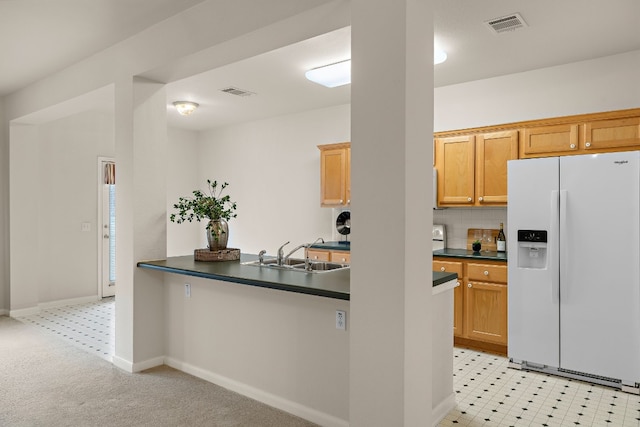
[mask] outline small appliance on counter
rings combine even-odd
[[[340,235],[344,236],[344,240],[339,241],[340,244],[350,244],[348,237],[350,233],[350,227],[351,229],[350,220],[350,210],[346,210],[341,212],[337,217],[336,222],[336,230]]]
[[[441,225],[433,224],[432,238],[433,244],[432,242],[433,251],[444,249],[446,248],[446,230],[445,225]]]

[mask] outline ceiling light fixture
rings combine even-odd
[[[445,62],[447,58],[447,54],[445,51],[439,50],[435,49],[437,50],[434,50],[434,65],[436,65]]]
[[[347,60],[309,70],[305,73],[305,77],[309,80],[327,87],[333,88],[351,83],[351,59]]]
[[[175,101],[177,102],[173,102],[173,104],[179,113],[180,114],[185,116],[189,115],[195,111],[198,108],[199,104],[194,102],[186,101]]]

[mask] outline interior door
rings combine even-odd
[[[109,174],[109,164],[113,165],[113,181],[107,178],[101,182],[101,223],[100,227],[101,233],[101,285],[102,297],[109,297],[115,295],[116,287],[116,276],[115,253],[116,238],[115,233],[115,196],[116,192],[115,177],[115,164],[112,162],[103,162],[102,169],[105,173],[105,175]]]

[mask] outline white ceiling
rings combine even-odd
[[[437,87],[627,52],[640,49],[640,0],[528,0],[437,0],[434,21],[434,41],[448,53],[449,57],[445,63],[435,66],[434,83]],[[0,0],[0,97],[133,35],[145,28],[202,1],[197,0],[26,0]],[[185,99],[200,103],[201,107],[192,116],[182,117],[169,108],[169,125],[187,129],[200,130],[232,123],[347,103],[350,99],[349,86],[330,89],[308,82],[304,77],[304,70],[350,57],[350,28],[340,30],[167,85],[168,105],[174,100]],[[496,35],[483,23],[488,20],[518,12],[528,24],[526,28]],[[239,97],[219,92],[230,85],[257,94],[249,97]]]

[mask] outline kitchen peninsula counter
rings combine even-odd
[[[172,273],[236,283],[246,285],[345,300],[350,300],[350,270],[347,269],[322,273],[310,273],[249,265],[245,265],[241,263],[258,260],[258,256],[251,254],[241,254],[241,259],[237,261],[207,262],[195,261],[193,256],[170,257],[165,260],[144,261],[138,262],[137,266],[141,268],[156,270]],[[432,272],[432,286],[437,287],[453,281],[457,278],[456,274],[441,272]],[[443,291],[446,289],[442,288],[437,291]]]

